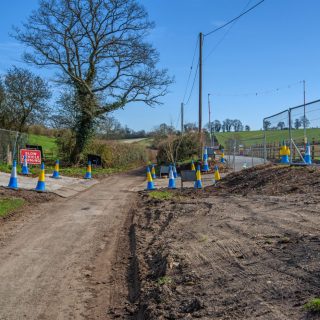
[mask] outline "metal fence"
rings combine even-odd
[[[13,159],[18,159],[18,156],[21,148],[25,147],[26,144],[28,139],[28,135],[27,134],[14,131],[4,130],[5,129],[0,129],[0,163],[6,163],[11,164]]]
[[[230,139],[225,142],[225,151],[227,162],[230,168],[236,171],[246,168],[252,167],[264,163],[264,137],[262,131],[260,135],[256,135],[246,139]]]
[[[303,156],[305,151],[306,143],[310,143],[311,148],[312,158],[316,161],[320,161],[320,100],[316,100],[296,107],[293,107],[271,116],[263,119],[264,139],[264,160],[278,161],[281,145],[285,143],[291,149],[290,162],[293,163],[303,163]]]

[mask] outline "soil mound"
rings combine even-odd
[[[214,186],[207,187],[205,190],[208,192],[212,192],[215,190],[243,195],[250,194],[278,195],[295,194],[315,194],[320,195],[320,168],[316,167],[286,166],[264,165],[248,169],[235,173],[230,174],[223,179]]]

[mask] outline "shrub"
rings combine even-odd
[[[58,136],[57,134],[56,140],[58,147],[59,159],[67,163],[70,163],[71,153],[74,147],[75,143],[75,137],[74,133],[70,130],[66,129],[62,130],[60,130]]]
[[[191,158],[198,153],[200,147],[199,142],[199,137],[197,133],[188,133],[181,136],[177,136],[175,135],[169,136],[161,142],[158,146],[158,150],[157,161],[159,164],[164,163],[174,162],[187,160]]]
[[[88,146],[85,151],[85,154],[94,154],[100,156],[104,167],[115,168],[122,167],[126,167],[134,165],[138,165],[146,162],[146,151],[144,147],[139,145],[135,143],[131,144],[120,143],[112,141],[93,140]]]

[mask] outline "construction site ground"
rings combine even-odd
[[[320,218],[319,214],[320,198],[320,169],[316,167],[285,167],[266,165],[230,174],[214,186],[210,183],[202,191],[191,188],[172,190],[161,189],[155,194],[141,190],[145,184],[145,173],[141,171],[115,175],[103,180],[89,189],[69,198],[62,198],[52,194],[41,195],[32,192],[34,199],[29,199],[27,209],[0,222],[0,320],[29,319],[282,319],[319,319],[319,314],[307,312],[304,307],[305,303],[320,295]],[[1,189],[2,197],[13,191]]]

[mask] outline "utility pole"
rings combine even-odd
[[[199,156],[201,160],[202,158],[203,147],[202,130],[202,58],[203,40],[203,36],[202,32],[200,32],[199,37],[199,125],[198,123],[199,129],[199,137],[200,145]]]
[[[199,41],[199,132],[201,135],[202,131],[202,58],[203,40],[203,36],[202,32],[200,32],[199,37],[200,38]]]
[[[181,106],[181,134],[183,134],[184,130],[184,104],[182,101]]]
[[[303,89],[304,105],[304,124],[303,122],[304,130],[304,141],[305,145],[307,143],[306,126],[306,95],[305,80],[303,80]]]

